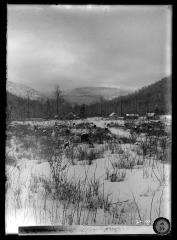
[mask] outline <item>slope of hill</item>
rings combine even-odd
[[[171,77],[166,77],[154,83],[144,87],[133,93],[129,95],[126,96],[127,100],[132,101],[130,100],[136,99],[137,103],[141,104],[146,104],[147,108],[151,108],[152,111],[155,104],[159,106],[160,107],[162,107],[162,105],[170,107],[171,103]]]
[[[171,114],[171,81],[171,77],[166,77],[150,85],[144,87],[134,92],[105,102],[101,105],[100,103],[90,105],[87,110],[89,112],[93,115],[96,116],[98,111],[97,109],[102,109],[102,111],[103,115],[107,115],[113,112],[115,112],[121,115],[123,115],[127,113],[134,113],[136,112],[140,114],[144,114],[147,112],[154,112],[156,106],[158,106],[159,112],[159,113],[164,114]]]
[[[37,100],[42,101],[46,100],[46,97],[39,92],[30,87],[27,86],[19,83],[15,83],[10,81],[7,81],[6,88],[7,92],[8,92],[16,96],[26,99],[28,98],[32,100]]]
[[[79,104],[77,105],[83,104],[83,103],[88,105],[93,103],[100,102],[102,98],[103,99],[108,100],[121,96],[125,95],[131,92],[129,91],[131,90],[126,90],[122,89],[105,87],[84,87],[80,88],[76,88],[63,94],[64,99],[69,102],[72,103]]]

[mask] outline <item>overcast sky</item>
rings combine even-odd
[[[36,89],[44,92],[51,91],[57,82],[63,90],[71,89],[76,87],[93,86],[101,86],[134,89],[139,88],[159,80],[163,77],[170,74],[171,34],[171,9],[166,6],[72,6],[47,5],[8,5],[7,48],[7,64],[8,80],[25,84]]]

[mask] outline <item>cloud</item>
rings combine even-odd
[[[60,84],[62,89],[66,89],[84,86],[107,86],[137,88],[160,79],[170,72],[170,59],[171,55],[170,42],[170,21],[171,13],[167,6],[142,6],[138,7],[132,6],[100,6],[79,6],[75,7],[71,6],[51,5],[8,5],[8,30],[7,49],[8,79],[15,82],[21,82],[32,87],[45,92],[51,91],[56,83]]]

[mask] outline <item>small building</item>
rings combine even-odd
[[[146,119],[149,120],[154,120],[158,119],[158,115],[156,113],[152,112],[153,113],[146,113]]]
[[[135,119],[138,119],[139,118],[139,114],[126,114],[125,117],[125,119],[133,119],[131,120]]]
[[[65,116],[65,119],[70,120],[78,119],[78,116],[75,114],[71,112],[69,113]]]
[[[111,119],[117,119],[118,115],[114,112],[110,114],[109,117]]]
[[[57,115],[55,115],[54,118],[57,119],[60,117]]]
[[[117,120],[124,120],[124,117],[118,117]]]

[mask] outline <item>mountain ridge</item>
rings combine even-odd
[[[87,87],[76,88],[72,90],[66,92],[63,96],[65,100],[73,104],[77,104],[81,105],[82,104],[90,104],[94,103],[99,102],[102,100],[100,99],[108,100],[121,96],[125,95],[131,92],[132,91],[120,88],[104,87],[91,87],[87,86]]]
[[[101,99],[109,100],[119,96],[125,95],[131,92],[129,91],[131,90],[126,90],[121,88],[103,87],[91,87],[87,86],[85,87],[81,87],[66,91],[62,92],[62,97],[63,95],[64,100],[71,104],[76,104],[80,105],[83,104],[87,104],[87,105],[101,101]],[[53,98],[53,96],[51,95],[47,97],[45,95],[38,91],[24,84],[19,83],[15,83],[11,81],[7,81],[6,88],[7,91],[12,94],[19,97],[26,99],[28,98],[32,100],[46,101],[48,97],[49,98]]]
[[[46,100],[46,99],[45,95],[44,95],[38,91],[24,84],[19,83],[15,83],[11,81],[7,81],[6,86],[6,90],[10,93],[16,96],[26,99],[28,98],[32,100],[37,100],[42,101]]]

